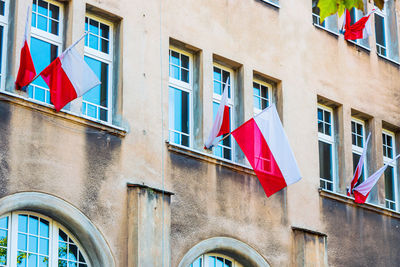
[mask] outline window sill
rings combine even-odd
[[[181,145],[173,144],[168,141],[166,141],[167,147],[169,151],[188,156],[197,159],[217,165],[229,168],[236,171],[252,175],[256,176],[252,168],[248,166],[231,161],[230,160],[222,159],[211,154],[210,154],[182,146]]]
[[[350,206],[358,207],[371,211],[384,215],[400,219],[400,213],[386,208],[384,207],[369,203],[359,204],[354,202],[354,198],[348,196],[325,190],[326,189],[318,188],[320,196],[338,201]]]
[[[313,23],[313,25],[317,28],[325,31],[337,38],[339,37],[339,33],[328,29],[328,28],[323,27],[318,24]]]
[[[99,130],[100,131],[105,131],[111,134],[118,136],[123,137],[127,135],[127,130],[120,127],[103,122],[80,116],[74,113],[67,111],[61,110],[60,112],[56,112],[52,106],[48,104],[39,102],[16,94],[5,91],[0,91],[0,101],[4,101],[37,111],[44,114],[64,119],[70,121],[74,123],[91,127]]]
[[[388,62],[393,64],[398,67],[400,67],[400,62],[395,61],[385,56],[381,55],[378,53],[377,52],[378,58],[384,59],[382,60],[388,61]]]
[[[353,40],[346,40],[348,44],[352,45],[357,48],[358,51],[363,51],[369,54],[371,51],[372,50],[368,47],[362,45]]]
[[[271,1],[265,0],[259,0],[257,1],[264,3],[262,4],[266,4],[278,9],[280,8],[280,5],[275,3]]]

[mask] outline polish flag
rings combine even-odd
[[[214,146],[217,145],[220,140],[216,137],[226,134],[230,132],[230,124],[229,107],[227,103],[228,101],[228,91],[229,78],[228,78],[225,84],[225,88],[224,89],[219,107],[214,122],[212,129],[208,138],[206,142],[205,143],[205,149],[210,149]]]
[[[232,132],[233,136],[249,161],[259,180],[267,196],[268,197],[289,185],[299,181],[301,177],[299,169],[293,153],[291,149],[274,104],[243,124]]]
[[[365,39],[366,38],[371,35],[372,35],[371,23],[371,19],[370,19],[372,12],[373,14],[376,10],[374,9],[355,23],[351,25],[351,18],[350,13],[346,8],[346,13],[344,21],[344,30],[345,28],[344,38],[347,40]]]
[[[36,75],[36,73],[33,62],[28,44],[28,39],[30,27],[29,19],[30,11],[29,7],[28,7],[25,30],[23,46],[21,50],[20,59],[20,63],[18,72],[15,84],[16,89],[18,90],[22,90],[26,91],[26,86],[30,84]]]
[[[356,169],[354,173],[353,179],[352,179],[349,191],[347,192],[347,196],[349,196],[352,194],[354,187],[362,173],[364,163],[367,150],[367,148],[370,138],[371,133],[370,132],[365,143],[363,151],[358,163]]]
[[[400,156],[400,154],[394,158],[392,162],[386,164],[373,174],[366,180],[362,183],[359,185],[355,187],[353,192],[355,197],[355,202],[358,203],[365,203],[366,200],[371,190],[383,174],[390,163],[395,162]]]
[[[84,36],[68,48],[48,66],[43,70],[40,74],[50,89],[50,98],[51,102],[55,107],[56,111],[60,111],[63,107],[71,101],[83,95],[88,91],[101,83],[96,75],[84,60],[83,58],[74,47],[85,35]]]

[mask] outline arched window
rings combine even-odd
[[[191,267],[243,267],[243,265],[242,265],[233,259],[224,255],[213,253],[208,253],[201,256],[193,262],[190,266]]]
[[[89,265],[85,259],[86,255],[76,240],[65,228],[55,221],[42,215],[30,212],[19,211],[7,214],[0,217],[0,267],[73,267],[88,267]]]

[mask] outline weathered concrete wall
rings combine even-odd
[[[131,131],[123,138],[75,123],[48,112],[37,111],[27,106],[0,101],[0,197],[23,191],[39,191],[58,196],[81,210],[106,238],[118,266],[127,266],[128,209],[126,183],[143,183],[177,193],[171,199],[171,266],[177,266],[187,251],[200,241],[216,236],[228,236],[240,240],[254,248],[273,266],[288,266],[292,257],[292,224],[327,233],[329,263],[338,266],[342,264],[338,251],[352,248],[346,235],[341,235],[335,226],[344,224],[343,205],[320,204],[318,154],[316,115],[318,96],[335,102],[339,109],[341,154],[344,158],[338,187],[342,193],[351,177],[350,117],[352,108],[371,117],[376,130],[372,145],[378,147],[371,158],[381,157],[379,131],[383,121],[395,126],[400,126],[399,86],[400,78],[398,67],[378,57],[375,52],[374,37],[370,39],[371,52],[365,52],[311,24],[311,1],[280,1],[281,8],[272,8],[260,1],[246,0],[165,1],[97,0],[63,1],[68,15],[64,47],[70,44],[84,32],[84,8],[90,6],[92,12],[100,12],[118,22],[118,43],[119,69],[117,86],[121,89],[116,99],[119,104],[117,117]],[[267,199],[256,177],[245,171],[236,170],[168,151],[165,142],[168,137],[168,50],[172,38],[196,48],[196,64],[199,68],[197,91],[202,100],[197,102],[196,135],[200,139],[207,136],[212,124],[212,65],[215,58],[226,58],[236,72],[242,99],[240,111],[241,121],[249,118],[253,115],[252,81],[254,72],[260,73],[276,82],[279,89],[279,112],[303,176],[300,182]],[[373,225],[381,225],[384,238],[377,234],[372,235],[379,239],[379,253],[384,252],[390,261],[400,260],[392,249],[397,246],[397,219],[384,219],[381,215],[361,212],[364,216],[362,223],[369,226],[358,233],[360,240],[371,242]],[[28,0],[15,1],[15,34],[10,42],[13,59],[7,85],[12,89],[19,62],[19,52],[25,25],[26,6],[32,3]],[[378,247],[368,247],[359,253],[376,252]],[[383,203],[381,181],[377,203]],[[195,140],[196,145],[200,150],[204,140]],[[357,231],[359,218],[350,225]]]

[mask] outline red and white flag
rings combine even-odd
[[[96,75],[84,60],[83,58],[75,48],[75,46],[85,35],[84,36],[68,48],[48,66],[43,70],[40,74],[50,89],[50,99],[56,110],[58,111],[71,101],[83,95],[88,91],[101,83]]]
[[[355,197],[355,202],[358,203],[365,203],[366,200],[371,190],[383,174],[390,163],[386,164],[373,174],[361,184],[355,187],[353,192]],[[392,162],[396,161],[400,156],[400,154],[394,158]]]
[[[362,173],[363,168],[368,145],[370,138],[371,133],[370,132],[365,143],[363,151],[356,168],[354,174],[349,190],[347,193],[347,196],[349,196],[352,194],[354,187],[358,181],[359,177],[363,174]]]
[[[28,44],[29,35],[30,27],[29,19],[30,11],[29,7],[28,7],[25,30],[23,46],[21,50],[20,59],[20,63],[18,72],[15,84],[16,89],[19,90],[25,90],[24,88],[31,83],[35,76],[36,76],[36,72],[34,66],[30,51]]]
[[[375,9],[374,9],[355,23],[351,25],[351,18],[350,13],[346,8],[346,13],[345,18],[343,23],[345,31],[344,36],[345,39],[348,40],[364,39],[371,35],[372,35],[371,22],[371,14],[375,12]]]
[[[210,149],[214,146],[220,141],[217,137],[226,134],[230,132],[230,119],[228,101],[228,94],[229,90],[228,87],[229,81],[229,77],[226,82],[225,86],[219,106],[210,135],[205,143],[205,147],[206,149]]]
[[[265,192],[268,197],[284,188],[288,185],[295,183],[301,179],[300,172],[298,166],[277,112],[274,104],[243,124],[232,132],[233,136],[249,161],[259,180]]]

